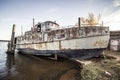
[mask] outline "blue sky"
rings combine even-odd
[[[74,25],[77,21],[77,18],[80,17],[87,17],[89,12],[95,13],[93,14],[98,15],[99,13],[102,15],[102,19],[104,22],[106,26],[110,26],[110,29],[113,30],[120,30],[120,0],[0,0],[0,36],[1,34],[0,39],[10,39],[11,31],[13,23],[14,24],[16,24],[16,35],[20,35],[21,33],[21,26],[23,27],[23,31],[29,30],[32,26],[32,18],[35,18],[35,23],[43,21],[52,20],[50,21],[55,21],[62,26]]]

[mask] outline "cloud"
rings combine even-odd
[[[89,3],[91,3],[95,0],[88,0]]]
[[[109,26],[110,28],[110,30],[120,30],[120,26],[119,28],[120,22],[120,10],[118,10],[109,15],[105,17],[104,18],[103,20],[105,25]]]
[[[58,9],[56,8],[52,8],[48,10],[48,13],[53,13],[58,11]]]
[[[120,0],[114,0],[113,2],[113,6],[116,7],[120,7]]]

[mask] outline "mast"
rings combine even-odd
[[[21,36],[23,36],[23,27],[21,25]]]
[[[33,42],[34,44],[35,34],[35,21],[33,17],[33,27],[32,34],[33,32],[32,36],[33,38]]]
[[[81,20],[79,16],[78,21],[78,26],[80,30],[81,24]]]

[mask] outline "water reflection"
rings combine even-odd
[[[21,73],[21,78],[27,80],[72,80],[73,77],[74,79],[76,75],[79,74],[80,69],[77,64],[68,60],[60,59],[62,60],[57,61],[45,58],[41,58],[31,57],[28,58],[28,56],[21,55],[17,55],[15,60],[16,62],[16,69],[19,73],[20,75]]]
[[[7,54],[6,61],[6,69],[3,71],[7,73],[3,75],[5,76],[4,77],[0,78],[2,80],[80,80],[80,71],[79,64],[75,62],[65,59],[60,59],[57,61],[51,59],[39,57],[35,57],[23,55],[17,54],[13,55]]]
[[[6,54],[6,74],[4,78],[4,80],[12,80],[12,76],[16,76],[15,73],[15,65],[14,54]]]
[[[15,64],[14,55],[15,54],[5,54],[7,55],[6,64],[6,65],[9,71]]]

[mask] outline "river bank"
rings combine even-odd
[[[85,62],[83,61],[88,62],[88,64],[84,64],[82,70],[81,68],[81,72],[80,74],[82,78],[81,80],[120,80],[120,52],[114,52],[107,50],[104,51],[102,56],[98,58],[88,59],[90,60],[86,60],[82,61]]]

